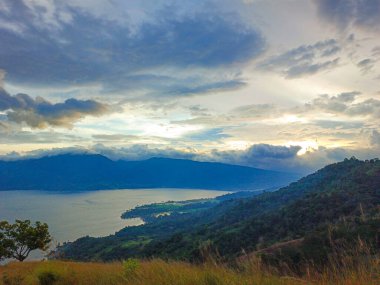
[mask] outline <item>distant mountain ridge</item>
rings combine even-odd
[[[299,176],[295,174],[273,171],[241,166],[212,162],[201,162],[181,159],[159,158],[154,158],[138,161],[111,160],[99,154],[64,154],[55,156],[48,156],[40,158],[11,161],[0,161],[0,190],[89,190],[135,188],[180,188],[225,190],[262,189],[282,186],[297,179]]]

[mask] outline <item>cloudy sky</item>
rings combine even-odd
[[[191,1],[155,0],[65,0],[0,0],[0,155],[4,158],[16,158],[25,155],[80,151],[101,153],[113,159],[142,159],[158,156],[222,162],[307,173],[326,164],[354,155],[362,159],[380,156],[380,0],[195,0]]]

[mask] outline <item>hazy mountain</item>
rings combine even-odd
[[[244,189],[258,189],[282,186],[297,179],[297,175],[293,174],[219,163],[207,162],[201,162],[179,159],[155,158],[139,161],[113,161],[101,155],[82,155],[66,154],[64,155],[50,156],[41,158],[12,161],[0,161],[0,190],[86,190],[132,188],[190,188],[231,190]]]

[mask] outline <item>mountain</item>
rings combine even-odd
[[[186,256],[191,259],[199,257],[196,248],[207,242],[222,256],[239,256],[244,251],[249,252],[267,248],[276,244],[297,240],[302,240],[302,246],[298,250],[297,254],[303,258],[312,256],[316,252],[320,255],[326,255],[331,246],[329,239],[335,240],[337,245],[342,245],[346,242],[353,242],[359,238],[379,248],[378,238],[380,226],[380,161],[374,160],[365,162],[354,159],[331,165],[280,190],[272,193],[266,193],[250,199],[240,201],[237,205],[229,209],[213,221],[188,232],[181,233],[166,240],[153,243],[145,250],[149,255],[174,257],[179,255]]]
[[[113,161],[101,155],[82,155],[67,154],[61,155],[44,157],[36,159],[29,159],[13,161],[0,161],[0,190],[85,190],[108,189],[137,188],[182,188],[228,190],[247,189],[261,189],[282,186],[297,179],[297,175],[293,174],[266,170],[241,166],[210,162],[201,162],[179,159],[155,158],[139,161]]]
[[[315,264],[323,264],[337,248],[355,249],[356,242],[370,245],[378,254],[380,249],[379,237],[380,221],[380,161],[376,159],[367,161],[362,161],[352,158],[339,163],[330,165],[279,190],[251,197],[225,199],[213,207],[198,211],[183,214],[174,212],[168,216],[161,216],[142,226],[125,228],[114,235],[103,238],[95,238],[85,237],[61,247],[60,252],[66,258],[85,260],[99,259],[104,260],[124,259],[131,256],[146,257],[157,257],[173,259],[198,260],[202,259],[205,252],[214,253],[223,258],[234,259],[246,253],[259,253],[269,260],[276,255],[276,260],[283,259],[294,263],[310,260]]]

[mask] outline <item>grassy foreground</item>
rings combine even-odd
[[[118,262],[112,263],[84,263],[57,261],[45,261],[35,262],[13,263],[0,267],[0,285],[16,285],[29,284],[50,285],[54,284],[59,285],[92,285],[101,284],[105,285],[122,284],[141,285],[139,284],[156,285],[166,284],[191,285],[220,285],[225,284],[234,285],[255,284],[259,285],[274,284],[294,285],[301,284],[332,284],[337,285],[341,284],[354,285],[379,284],[379,260],[375,259],[366,265],[360,265],[355,268],[332,268],[328,271],[320,273],[309,271],[302,277],[297,277],[290,274],[281,276],[273,270],[263,269],[259,262],[246,262],[237,269],[233,269],[218,265],[209,264],[197,265],[181,262],[167,262],[160,260],[143,261],[129,260],[123,263]]]

